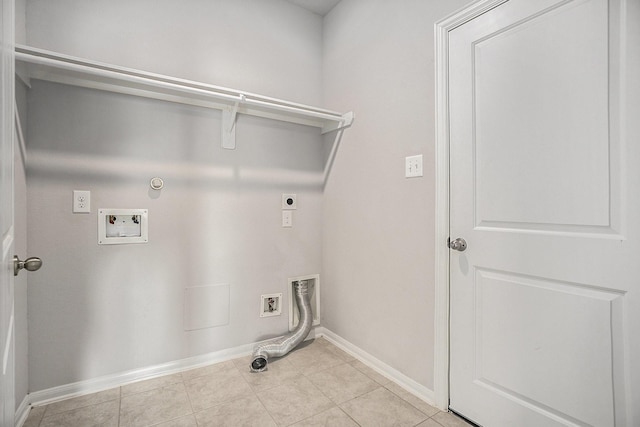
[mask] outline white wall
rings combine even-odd
[[[35,81],[28,95],[29,158],[27,163],[29,251],[43,258],[43,269],[29,278],[29,371],[31,392],[47,388],[250,343],[287,331],[287,316],[260,319],[258,312],[260,294],[285,292],[287,277],[321,272],[323,140],[316,129],[240,115],[237,126],[237,151],[220,149],[220,112]],[[27,3],[27,37],[31,45],[96,59],[317,104],[320,91],[321,18],[280,0],[161,2],[59,1],[54,3],[36,0]],[[183,329],[183,289],[219,283],[230,284],[229,325],[187,332]],[[100,247],[97,243],[97,208],[149,208],[149,244]],[[281,193],[298,193],[293,229],[281,228]],[[92,214],[72,214],[71,207],[73,189],[91,190]],[[166,186],[159,194],[149,189],[149,178],[160,175]],[[211,304],[225,308],[219,300]]]
[[[139,69],[213,84],[314,105],[321,101],[321,60],[322,22],[321,17],[282,0],[194,0],[182,1],[160,0],[113,1],[101,0],[90,1],[74,0],[27,0],[27,41],[29,45],[77,56]]]
[[[18,44],[26,44],[26,0],[15,0],[15,42]]]
[[[340,110],[351,109],[356,113],[356,122],[345,134],[324,194],[323,325],[428,388],[433,389],[434,319],[434,202],[435,198],[434,155],[435,115],[434,86],[434,22],[467,4],[468,0],[421,1],[343,0],[324,18],[324,107]],[[424,155],[424,177],[404,179],[404,157],[417,154]]]
[[[99,375],[157,363],[250,342],[286,327],[284,319],[258,320],[256,300],[260,293],[281,291],[284,277],[322,270],[322,325],[429,388],[433,388],[434,108],[433,23],[465,4],[467,0],[420,1],[343,0],[324,20],[279,0],[160,2],[148,0],[127,3],[29,0],[27,7],[27,41],[33,46],[313,104],[341,111],[356,111],[356,123],[345,134],[324,195],[316,179],[322,165],[316,162],[328,143],[306,128],[241,117],[236,153],[219,150],[219,117],[211,112],[48,84],[36,84],[29,95],[29,130],[31,159],[28,172],[30,252],[43,254],[46,270],[29,286],[31,390],[37,390]],[[96,216],[71,215],[71,189],[92,189],[92,208],[102,207],[149,207],[151,242],[144,246],[98,247],[95,241]],[[222,282],[232,283],[231,325],[192,333],[181,331],[183,287]],[[293,189],[300,194],[296,228],[289,233],[280,228],[279,193]],[[424,154],[424,178],[404,179],[404,156]],[[147,189],[147,179],[156,174],[166,177],[167,187],[157,199]]]

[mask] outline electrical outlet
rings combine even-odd
[[[80,190],[73,190],[73,213],[91,213],[90,206],[90,191]]]

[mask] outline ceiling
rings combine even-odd
[[[326,15],[340,0],[285,0],[291,3],[295,4],[303,8],[313,12],[322,16]]]

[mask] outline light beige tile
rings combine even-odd
[[[330,344],[327,342],[321,343],[317,340],[308,340],[298,345],[290,354],[297,352],[312,351],[327,351],[327,348]]]
[[[451,413],[447,412],[439,412],[431,418],[436,421],[440,424],[445,427],[467,427],[472,426],[461,418]]]
[[[358,360],[343,350],[334,345],[330,343],[328,343],[325,348],[332,353],[347,363],[350,363],[356,360]]]
[[[231,370],[237,370],[237,369],[233,361],[229,360],[231,361],[227,361],[209,365],[202,367],[182,372],[182,377],[184,381],[203,376],[215,374],[219,372]]]
[[[80,426],[85,427],[118,427],[119,400],[112,400],[110,401],[83,407],[51,415],[45,415],[40,424],[40,427]]]
[[[120,388],[115,388],[105,391],[91,394],[69,399],[62,401],[50,404],[46,407],[45,416],[57,414],[71,410],[119,399],[120,397]]]
[[[252,372],[250,368],[251,362],[253,358],[252,356],[246,356],[244,357],[237,358],[233,360],[236,367],[241,373],[248,372]],[[277,357],[269,358],[268,365],[281,363],[288,364],[287,355],[281,357]],[[291,369],[295,369],[291,366],[290,367]]]
[[[197,420],[198,426],[208,426],[233,427],[237,426],[252,427],[276,427],[275,423],[267,411],[261,403],[256,397],[238,399],[218,405],[195,414]]]
[[[309,347],[316,347],[320,345],[328,344],[330,343],[323,338],[314,338],[312,339],[308,339],[299,344],[296,348],[296,350],[299,349],[303,349]]]
[[[175,419],[158,424],[156,424],[152,427],[198,427],[196,420],[194,415],[189,415],[181,417]]]
[[[323,371],[308,375],[309,380],[328,397],[335,403],[342,403],[369,392],[379,387],[379,385],[365,375],[348,364],[341,364]]]
[[[311,344],[316,345],[334,345],[325,338],[323,337],[319,337],[309,341],[311,341],[310,345]]]
[[[295,379],[275,388],[258,393],[258,397],[278,425],[288,425],[320,413],[334,406],[334,404],[326,397],[306,378]]]
[[[300,377],[302,374],[296,370],[294,366],[285,358],[276,358],[268,360],[267,368],[264,372],[250,372],[248,368],[250,359],[250,356],[247,360],[247,370],[241,372],[243,377],[255,392],[259,392],[282,385],[286,382]]]
[[[252,356],[248,355],[250,356],[246,356],[233,359],[232,361],[237,369],[241,372],[248,371],[250,371],[250,365],[252,358]]]
[[[23,423],[23,427],[38,427],[41,421],[46,410],[46,406],[40,406],[38,407],[32,407],[24,424]]]
[[[238,370],[234,367],[233,369],[222,370],[214,374],[197,377],[184,382],[185,384],[193,410],[197,412],[225,402],[243,397],[250,397],[255,395]]]
[[[381,387],[373,391],[343,404],[339,406],[352,418],[359,424],[363,426],[380,426],[378,427],[393,426],[397,427],[406,426],[413,426],[427,419],[427,416],[385,388]]]
[[[171,375],[167,375],[126,385],[121,387],[122,396],[139,393],[142,392],[182,382],[182,377],[180,373]]]
[[[345,363],[345,361],[327,349],[325,345],[311,345],[307,347],[290,353],[285,357],[292,365],[295,369],[306,375]]]
[[[358,427],[358,424],[354,422],[351,418],[338,407],[334,407],[326,411],[292,425],[292,427]]]
[[[240,372],[250,371],[250,365],[253,358],[251,355],[235,358],[232,361],[236,367]],[[269,362],[281,360],[286,357],[286,355],[283,357],[277,357],[269,358]]]
[[[443,426],[435,421],[431,418],[419,424],[415,427],[443,427]]]
[[[363,373],[376,382],[381,385],[389,384],[390,380],[377,372],[373,369],[360,361],[357,360],[349,364],[356,369]]]
[[[192,411],[183,382],[131,395],[123,396],[121,403],[120,420],[120,427],[131,426],[147,426],[175,419],[192,413]]]
[[[392,392],[412,405],[419,410],[425,414],[430,417],[441,411],[436,408],[425,402],[416,396],[401,387],[394,382],[390,382],[384,386]]]

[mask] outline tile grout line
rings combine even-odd
[[[265,411],[276,426],[278,425],[270,411],[269,411],[261,400],[256,390],[253,388],[251,383],[247,380],[243,374],[243,373],[235,362],[234,361],[233,365],[243,380],[248,386],[254,398],[259,402],[261,406]],[[241,358],[236,358],[239,359]]]
[[[194,410],[192,400],[186,385],[186,381],[182,373],[181,371],[180,376],[183,386],[184,386],[187,397],[189,404],[190,409],[191,407],[191,414],[193,418],[197,425],[196,411]]]
[[[118,427],[120,427],[121,419],[122,400],[123,394],[122,388],[120,385],[119,389],[119,393],[118,412],[118,418],[117,423],[118,421]]]
[[[435,413],[432,415],[430,415],[424,412],[419,408],[411,402],[392,390],[390,389],[385,385],[383,385],[384,388],[402,400],[407,403],[414,408],[425,415],[429,419],[436,415],[439,411]],[[405,390],[403,390],[413,397],[416,398],[418,397]],[[423,402],[427,405],[429,403]]]
[[[256,398],[265,411],[269,416],[272,421],[273,421],[274,425],[278,426],[278,424],[276,421],[276,420],[273,415],[264,404],[264,403],[260,398],[260,397],[256,392]]]

